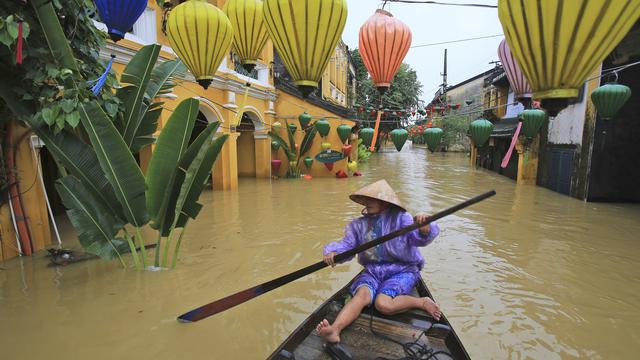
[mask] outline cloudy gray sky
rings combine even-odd
[[[418,4],[387,3],[386,9],[410,27],[413,37],[412,46],[455,40],[501,34],[503,33],[495,8],[482,8]],[[497,59],[497,48],[503,37],[494,37],[486,39],[410,49],[404,62],[409,64],[417,72],[419,80],[423,85],[423,100],[430,101],[434,93],[442,82],[443,58],[444,49],[448,48],[448,84],[453,85],[493,67],[489,62]],[[342,40],[352,49],[358,48],[358,34],[360,26],[382,5],[383,1],[375,0],[347,0],[349,13]],[[451,3],[471,3],[496,5],[498,0],[439,0]]]

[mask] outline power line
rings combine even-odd
[[[432,46],[445,44],[463,42],[489,38],[500,37],[505,36],[502,34],[498,34],[494,35],[478,37],[463,39],[449,41],[443,42],[434,43],[419,45],[412,46],[409,48],[416,48]]]

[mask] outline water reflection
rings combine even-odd
[[[549,359],[592,358],[636,358],[634,346],[640,338],[640,308],[637,234],[640,230],[640,207],[631,205],[589,204],[533,186],[518,187],[509,179],[481,169],[470,169],[465,155],[433,154],[408,146],[401,152],[390,151],[379,154],[362,167],[363,178],[264,181],[242,178],[239,192],[207,192],[200,201],[207,206],[185,234],[178,267],[172,272],[153,273],[122,270],[117,262],[88,261],[60,268],[49,268],[43,255],[3,263],[0,272],[0,342],[6,359],[46,357],[50,359],[82,358],[105,359],[117,358],[263,359],[324,300],[344,285],[360,268],[354,263],[316,273],[207,320],[189,325],[176,323],[176,315],[205,303],[293,271],[319,260],[322,245],[341,237],[345,224],[360,214],[360,207],[349,200],[347,194],[376,180],[386,177],[411,212],[432,213],[493,188],[499,195],[440,221],[441,237],[422,251],[427,259],[423,275],[473,358],[540,358]],[[70,246],[72,232],[67,225],[65,246]]]

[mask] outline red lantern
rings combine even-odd
[[[415,116],[416,114],[416,113],[414,110],[412,113],[412,116]]]
[[[325,167],[330,171],[332,171],[334,166],[334,163],[332,162],[328,162],[330,163],[324,163]]]
[[[368,70],[376,86],[380,92],[384,92],[390,87],[391,83],[410,47],[412,36],[411,31],[407,25],[398,20],[390,13],[379,8],[362,26],[359,33],[359,49],[363,62]]]
[[[359,110],[359,112],[362,112],[360,113],[364,112],[364,107],[360,107]]]
[[[428,128],[432,128],[433,124],[432,120],[431,122],[430,120],[427,125]]]

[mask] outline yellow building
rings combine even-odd
[[[262,52],[256,67],[249,75],[242,69],[232,49],[223,61],[208,89],[204,89],[196,83],[190,73],[178,78],[174,92],[164,100],[166,109],[173,110],[184,98],[193,97],[200,100],[200,125],[194,131],[204,128],[203,123],[218,121],[222,124],[218,131],[230,135],[212,170],[213,188],[220,190],[238,190],[238,177],[270,178],[274,175],[283,175],[289,162],[284,161],[280,174],[271,174],[271,159],[283,159],[282,151],[272,153],[269,132],[274,121],[297,121],[297,116],[306,111],[316,119],[325,118],[331,122],[331,131],[325,140],[318,136],[307,156],[315,156],[320,150],[320,142],[331,142],[334,150],[341,151],[342,146],[335,130],[339,124],[355,125],[352,121],[347,120],[348,86],[355,86],[348,75],[355,73],[349,61],[348,50],[341,41],[322,80],[320,99],[314,96],[306,101],[294,91],[284,91],[277,87],[273,44],[269,41]],[[109,42],[100,55],[106,60],[113,54],[115,58],[113,69],[120,74],[128,62],[142,46],[150,44],[162,44],[159,62],[171,60],[176,57],[163,30],[163,20],[167,14],[153,0],[149,0],[147,8],[124,39],[117,43]],[[45,195],[54,196],[53,190],[44,191],[42,186],[32,186],[22,196],[35,252],[53,244]],[[23,139],[17,148],[18,175],[19,179],[37,179],[38,151],[33,145],[39,141],[24,134],[29,131],[20,127],[16,132],[15,139]],[[3,239],[0,248],[0,260],[18,255],[17,245],[9,239],[16,238],[8,207],[4,206],[0,211],[0,234]],[[334,176],[334,172],[346,169],[346,159],[336,163],[332,172],[315,162],[310,172],[313,176]],[[152,145],[140,151],[140,162],[144,172],[152,151]],[[242,112],[240,127],[232,128],[231,124],[238,112]],[[170,111],[163,111],[159,124],[160,129],[171,115]],[[247,100],[241,110],[244,95],[247,90],[246,83],[250,83]],[[213,4],[221,8],[225,0],[209,0]],[[299,129],[296,134],[296,142],[300,142],[304,133]],[[105,24],[94,22],[98,28],[106,30]]]

